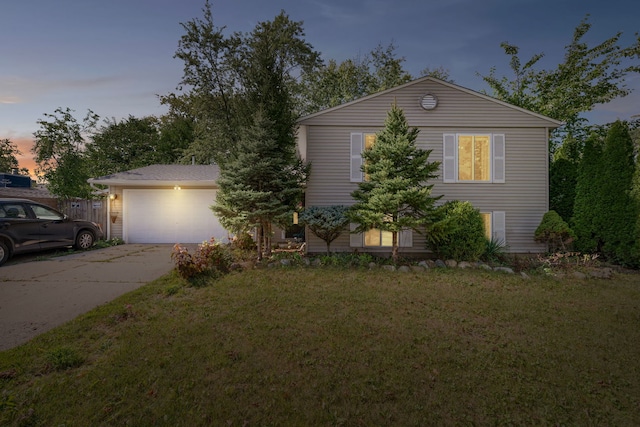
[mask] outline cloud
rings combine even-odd
[[[0,104],[13,104],[20,103],[20,99],[18,97],[12,96],[4,96],[0,97]]]
[[[31,78],[12,76],[0,76],[0,104],[19,104],[26,103],[50,93],[62,91],[67,91],[75,89],[82,89],[86,90],[96,88],[102,88],[127,79],[121,76],[109,76],[89,78],[69,79],[61,79],[55,80]]]

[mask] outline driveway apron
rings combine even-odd
[[[14,347],[26,342],[38,335],[70,320],[162,276],[172,270],[173,263],[170,257],[172,245],[150,244],[128,244],[80,253],[39,261],[34,261],[0,267],[0,351]]]

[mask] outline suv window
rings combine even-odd
[[[5,204],[0,206],[0,218],[21,218],[23,219],[28,217],[24,208],[21,204]]]
[[[40,205],[29,205],[31,209],[35,215],[37,219],[56,220],[61,220],[65,218],[62,215],[56,211]]]

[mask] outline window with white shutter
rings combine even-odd
[[[447,183],[462,182],[482,182],[505,183],[505,134],[443,134],[443,151],[442,172],[443,182]]]

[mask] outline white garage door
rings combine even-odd
[[[219,241],[226,241],[227,234],[209,207],[215,202],[216,190],[204,189],[184,189],[180,190],[166,189],[124,189],[123,194],[123,239],[128,243],[200,243],[214,237]]]

